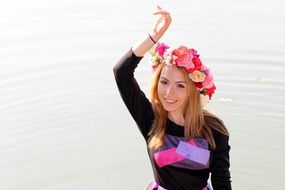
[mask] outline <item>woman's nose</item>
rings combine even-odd
[[[174,89],[173,86],[169,85],[166,90],[166,94],[168,95],[172,95],[174,93]]]

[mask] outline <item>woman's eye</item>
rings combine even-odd
[[[159,82],[164,85],[168,83],[167,82],[163,80]]]
[[[185,86],[181,84],[178,84],[178,87],[181,88],[185,88]]]

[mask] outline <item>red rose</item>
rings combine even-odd
[[[216,89],[216,88],[215,84],[214,86],[210,87],[212,88],[206,89],[206,93],[210,96],[211,99],[212,95]]]
[[[202,63],[200,59],[198,57],[194,57],[192,60],[192,62],[193,62],[195,66],[195,70],[199,70],[200,71],[202,67]]]
[[[194,84],[198,89],[202,89],[203,87],[202,82],[194,82]]]

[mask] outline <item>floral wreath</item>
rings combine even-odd
[[[157,43],[154,48],[150,51],[151,57],[151,64],[154,72],[158,65],[162,63],[169,65],[175,64],[177,66],[185,68],[187,72],[189,77],[194,83],[197,89],[200,93],[200,97],[202,106],[208,103],[215,91],[216,87],[213,80],[213,75],[210,71],[210,69],[203,64],[199,58],[199,55],[195,49],[190,49],[184,46],[181,46],[176,49],[172,49],[167,45],[163,43]]]

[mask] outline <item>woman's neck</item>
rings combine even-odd
[[[174,112],[168,112],[168,118],[176,124],[179,125],[184,126],[185,122],[185,120],[183,116],[183,114]]]

